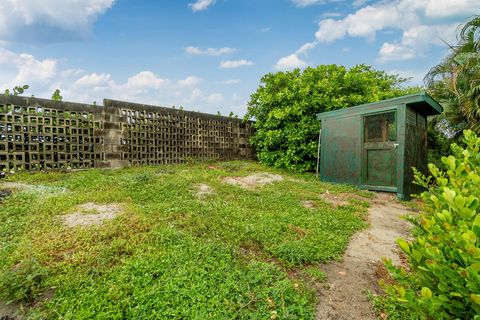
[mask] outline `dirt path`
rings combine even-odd
[[[397,265],[400,261],[398,248],[395,243],[396,238],[408,236],[409,223],[399,217],[408,213],[409,209],[396,200],[393,195],[379,193],[369,209],[370,228],[355,235],[352,239],[345,253],[343,261],[329,264],[324,267],[327,278],[328,287],[321,292],[317,309],[316,320],[332,319],[339,320],[351,320],[376,319],[366,294],[367,289],[374,291],[378,290],[377,280],[375,276],[376,264],[384,257],[392,259]]]

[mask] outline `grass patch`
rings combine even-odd
[[[365,204],[358,202],[335,208],[321,199],[320,194],[327,190],[331,193],[360,193],[354,187],[321,183],[309,174],[296,175],[264,167],[252,162],[227,162],[105,170],[93,170],[69,173],[51,172],[10,176],[10,180],[35,185],[34,191],[17,192],[0,205],[0,289],[5,292],[3,300],[32,301],[45,290],[55,290],[52,298],[29,309],[28,316],[42,318],[83,319],[125,318],[260,319],[274,318],[289,319],[313,319],[316,295],[312,284],[294,275],[307,273],[309,278],[319,282],[324,280],[324,275],[312,265],[340,258],[352,234],[365,226],[362,217],[366,211]],[[60,217],[75,211],[76,206],[88,203],[121,205],[123,213],[99,226],[72,228],[64,226]],[[222,183],[221,177],[249,175],[256,172],[269,172],[283,175],[283,181],[250,190]],[[212,188],[213,193],[202,199],[198,198],[195,187],[203,183]],[[313,201],[314,208],[305,208],[301,203],[306,200]],[[36,277],[27,280],[29,269]],[[14,285],[4,285],[14,280]],[[19,273],[16,268],[24,265]]]

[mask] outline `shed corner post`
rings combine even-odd
[[[320,126],[318,138],[317,158],[316,171],[316,178],[319,179],[320,177],[320,164],[321,146],[321,136],[322,130],[323,118],[320,122]]]
[[[397,161],[397,198],[401,200],[406,200],[407,196],[405,194],[404,182],[405,178],[405,167],[404,169],[405,161],[406,125],[406,112],[407,104],[402,104],[397,107],[397,120],[398,138]]]

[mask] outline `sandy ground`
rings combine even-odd
[[[366,289],[374,292],[378,290],[378,280],[375,276],[376,264],[384,257],[391,258],[395,264],[400,264],[399,250],[394,240],[400,237],[408,237],[409,229],[409,223],[400,217],[409,213],[409,209],[396,200],[393,194],[387,194],[379,193],[373,201],[369,211],[370,228],[354,235],[345,253],[343,261],[325,265],[324,270],[327,276],[327,285],[321,291],[317,308],[316,320],[334,319],[339,320],[351,320],[375,319],[375,315],[366,294]]]
[[[254,189],[259,186],[262,186],[283,180],[283,177],[279,175],[267,173],[259,173],[251,175],[244,177],[225,177],[220,179],[225,183],[232,185],[237,185],[245,189]]]
[[[94,225],[101,225],[105,221],[114,219],[118,214],[122,213],[122,208],[117,204],[107,204],[101,205],[93,203],[86,203],[81,205],[77,206],[76,211],[71,214],[64,215],[61,217],[65,225],[72,227],[82,226],[83,227]]]
[[[9,320],[20,319],[21,317],[17,315],[20,311],[20,305],[15,303],[14,303],[7,305],[0,301],[0,320]]]
[[[202,200],[209,196],[214,194],[214,192],[213,188],[206,184],[200,184],[198,185],[197,186],[197,190],[196,195],[199,200]]]

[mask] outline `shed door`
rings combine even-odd
[[[373,115],[364,116],[363,158],[363,165],[362,184],[367,186],[379,187],[380,191],[384,187],[386,191],[396,188],[397,163],[396,150],[398,145],[397,138],[396,111],[392,111]]]

